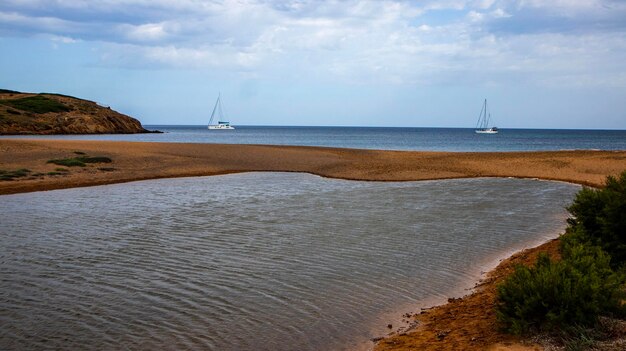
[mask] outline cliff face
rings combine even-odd
[[[6,90],[0,90],[0,134],[118,134],[145,133],[150,131],[143,128],[138,120],[105,107],[99,105],[94,102],[63,95],[42,93],[42,94],[23,93]]]

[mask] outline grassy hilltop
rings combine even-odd
[[[10,135],[25,134],[38,134],[42,135],[57,134],[119,134],[144,133],[149,131],[143,128],[138,120],[105,107],[101,106],[94,102],[60,94],[36,93],[24,93],[10,90],[0,89],[0,134]]]

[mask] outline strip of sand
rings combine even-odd
[[[361,150],[314,147],[214,144],[154,143],[91,141],[0,139],[0,170],[9,171],[28,168],[30,175],[10,181],[0,181],[0,195],[26,192],[98,185],[160,178],[211,175],[253,171],[306,172],[326,177],[357,180],[388,181],[401,181],[477,177],[517,177],[564,181],[596,187],[602,186],[607,175],[616,175],[626,169],[626,151],[570,151],[469,153]],[[420,324],[416,331],[383,340],[377,346],[379,350],[464,350],[505,349],[518,340],[498,332],[493,311],[496,283],[511,271],[514,263],[531,263],[538,252],[546,251],[556,255],[559,241],[552,241],[539,247],[518,253],[498,266],[472,295],[432,309],[418,317]],[[68,172],[57,172],[58,165],[48,164],[47,160],[77,157],[78,153],[112,158],[113,162],[108,164],[90,164],[86,167],[70,167]],[[513,344],[513,349],[521,349],[519,344]],[[49,171],[62,174],[49,175]]]
[[[13,181],[0,181],[0,194],[6,194],[106,184],[158,178],[211,175],[252,171],[275,171],[306,172],[326,177],[357,180],[400,181],[472,177],[518,177],[565,181],[592,186],[601,186],[607,175],[616,175],[626,168],[626,151],[573,151],[464,153],[363,150],[314,147],[218,144],[156,143],[101,141],[0,139],[0,170],[30,169],[31,174],[39,173],[43,176],[18,178]],[[104,165],[91,164],[87,167],[72,167],[64,175],[46,175],[60,167],[46,162],[50,160],[77,156],[74,152],[81,152],[91,156],[107,156],[114,162]]]

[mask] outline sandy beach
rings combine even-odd
[[[401,181],[477,177],[517,177],[564,181],[591,186],[600,186],[607,175],[614,175],[626,169],[626,151],[570,151],[474,153],[390,151],[345,149],[313,147],[218,144],[157,143],[99,141],[17,140],[5,139],[0,141],[0,169],[5,171],[25,169],[46,175],[0,182],[0,194],[6,194],[107,184],[159,178],[213,175],[251,171],[305,172],[326,177],[357,180],[388,181]],[[48,160],[76,157],[76,151],[91,156],[107,156],[114,162],[105,165],[90,164],[86,167],[71,167],[63,175],[47,175],[48,171],[53,173],[59,166],[47,163]]]
[[[2,139],[0,143],[0,170],[7,171],[30,169],[29,175],[10,181],[0,181],[0,194],[8,194],[107,184],[159,178],[201,176],[256,171],[304,172],[332,178],[378,181],[401,181],[477,177],[517,177],[564,181],[591,186],[602,186],[607,175],[616,175],[626,169],[626,151],[577,151],[466,153],[359,150],[315,147],[214,144],[150,143],[92,141],[25,140]],[[545,251],[557,255],[558,241],[552,241],[535,248],[519,253],[504,261],[481,282],[472,294],[460,299],[455,299],[416,316],[419,322],[415,330],[390,337],[379,342],[376,350],[440,350],[527,349],[516,339],[498,332],[494,313],[491,307],[495,300],[495,285],[511,271],[514,263],[531,263],[538,252]],[[105,164],[89,164],[85,167],[63,167],[46,162],[52,159],[70,158],[83,155],[109,157],[113,162]],[[59,167],[67,170],[58,173]]]

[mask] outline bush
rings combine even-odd
[[[70,167],[74,167],[78,166],[81,167],[85,167],[86,165],[85,163],[77,158],[68,158],[64,159],[53,159],[46,162],[62,166]]]
[[[0,103],[14,108],[19,110],[41,114],[51,112],[66,112],[71,110],[71,108],[57,101],[40,95],[39,95],[15,99],[0,100]]]
[[[19,170],[8,171],[4,170],[0,170],[0,180],[7,181],[14,180],[12,179],[29,176],[28,175],[32,172],[30,170],[26,169],[17,169]]]
[[[534,267],[517,266],[512,275],[499,285],[496,310],[498,318],[506,330],[516,334],[526,333],[533,330],[557,330],[566,331],[579,326],[585,327],[594,324],[601,314],[618,312],[623,315],[624,310],[620,302],[624,292],[621,286],[625,282],[626,263],[626,170],[618,178],[608,177],[604,189],[594,189],[584,188],[577,194],[573,203],[568,209],[574,217],[569,219],[566,234],[561,237],[561,248],[562,260],[555,262],[544,254],[539,257]],[[616,273],[613,268],[620,268]]]
[[[4,89],[0,89],[0,94],[20,94],[21,92],[16,91],[12,90]]]
[[[568,222],[571,230],[575,231],[580,240],[594,245],[598,245],[610,255],[612,259],[611,263],[613,267],[622,266],[626,261],[626,170],[617,178],[609,176],[603,189],[594,189],[584,188],[577,195],[573,203],[568,209],[573,216]]]
[[[107,157],[97,156],[95,157],[82,157],[76,158],[85,163],[111,163],[112,161],[111,159]]]
[[[51,163],[58,165],[69,167],[79,166],[81,167],[85,167],[87,163],[110,163],[113,161],[109,158],[100,156],[94,157],[83,156],[81,157],[70,158],[62,159],[53,159],[46,162]]]
[[[598,247],[580,244],[576,244],[568,248],[567,257],[560,261],[552,261],[546,254],[540,255],[534,267],[517,266],[513,274],[498,286],[498,302],[496,310],[498,318],[506,330],[515,334],[522,334],[532,331],[549,331],[579,325],[590,325],[595,323],[601,312],[619,308],[619,289],[621,277],[612,271],[609,265],[610,257]]]

